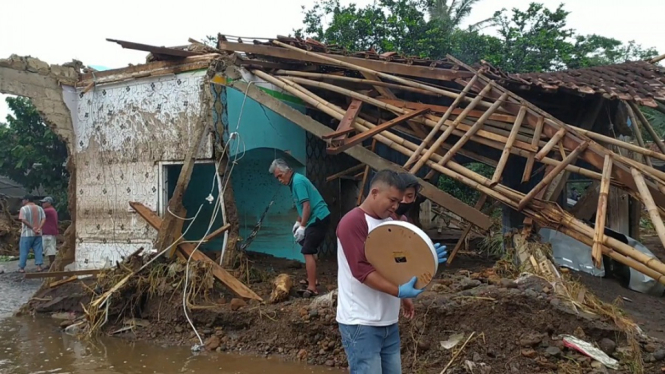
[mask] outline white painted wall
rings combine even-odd
[[[152,244],[157,232],[129,208],[128,201],[138,201],[156,211],[160,189],[158,177],[159,167],[157,162],[183,160],[191,142],[195,141],[191,136],[200,111],[200,92],[204,72],[191,72],[181,74],[102,86],[85,93],[79,90],[73,124],[76,137],[77,192],[77,227],[76,266],[81,269],[102,267],[111,264],[140,247],[152,248]],[[199,150],[198,159],[209,159],[213,158],[213,139],[212,134]]]

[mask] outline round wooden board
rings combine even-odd
[[[414,276],[418,278],[415,287],[421,289],[428,285],[438,269],[438,258],[431,239],[421,229],[410,223],[402,221],[387,221],[376,226],[369,234],[365,243],[365,252],[368,262],[384,277],[395,284],[401,285],[407,282]]]

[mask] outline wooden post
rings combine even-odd
[[[629,101],[629,105],[642,123],[642,124],[647,130],[660,150],[665,154],[665,145],[661,139],[642,112],[640,110],[635,103]]]
[[[605,159],[600,187],[597,212],[596,214],[594,240],[592,251],[592,258],[596,267],[600,268],[602,264],[602,250],[604,238],[604,233],[607,210],[608,195],[610,186],[612,163],[612,159],[610,155],[606,155]]]
[[[643,175],[635,168],[631,168],[631,172],[632,174],[643,201],[662,244],[665,246],[665,226],[654,201],[644,179]]]
[[[337,128],[336,133],[352,129],[351,125],[356,119],[361,109],[363,102],[357,99],[353,99],[346,112],[344,116],[340,122]],[[338,135],[332,139],[331,144],[345,139],[345,135]]]
[[[535,155],[531,154],[527,158],[527,160],[522,178],[522,183],[527,183],[530,179],[533,168],[535,161]],[[534,133],[531,144],[535,146],[538,146],[542,132],[544,121],[545,120],[543,116],[539,116],[535,128]]]
[[[459,96],[457,97],[427,136],[421,143],[418,148],[415,152],[407,161],[404,166],[407,171],[409,167],[421,153],[425,147],[429,144],[437,133],[438,133],[445,122],[450,116],[454,111],[462,100],[473,86],[477,80],[479,76],[475,75],[464,88]]]
[[[504,169],[508,161],[511,149],[516,138],[522,123],[526,114],[526,107],[522,106],[514,123],[509,136],[508,141],[502,153],[492,178],[492,185],[497,184],[500,180]]]
[[[176,234],[179,218],[168,212],[179,212],[182,208],[182,199],[190,180],[198,152],[203,141],[206,137],[206,130],[209,126],[211,114],[210,105],[209,84],[204,81],[201,88],[203,91],[200,96],[201,100],[201,108],[197,122],[194,127],[194,132],[190,139],[191,143],[187,153],[172,196],[169,200],[167,212],[165,214],[164,220],[159,230],[156,244],[156,248],[160,251],[171,245]],[[167,256],[172,257],[175,252],[175,245],[169,252]]]
[[[549,173],[544,177],[542,181],[537,184],[519,203],[517,211],[523,210],[526,205],[543,189],[562,171],[565,169],[565,166],[575,161],[578,156],[586,149],[589,143],[590,142],[586,141],[581,144],[572,152],[558,165]]]

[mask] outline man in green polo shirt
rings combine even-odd
[[[309,297],[318,295],[316,269],[316,260],[314,255],[318,253],[318,248],[324,241],[330,222],[330,212],[325,201],[310,180],[303,175],[293,171],[283,159],[275,159],[268,170],[283,184],[290,187],[294,203],[298,213],[298,218],[293,227],[293,232],[296,242],[302,246],[301,253],[304,255],[307,273],[307,280],[302,282],[308,286],[303,296]]]

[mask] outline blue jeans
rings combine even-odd
[[[24,269],[26,265],[27,260],[30,249],[34,250],[35,258],[35,265],[40,267],[43,263],[43,255],[42,236],[33,236],[29,237],[25,236],[21,236],[19,244],[19,268]]]
[[[339,328],[343,345],[349,365],[350,374],[401,374],[400,336],[397,324],[383,327],[379,327],[359,325],[349,325],[339,324]]]

